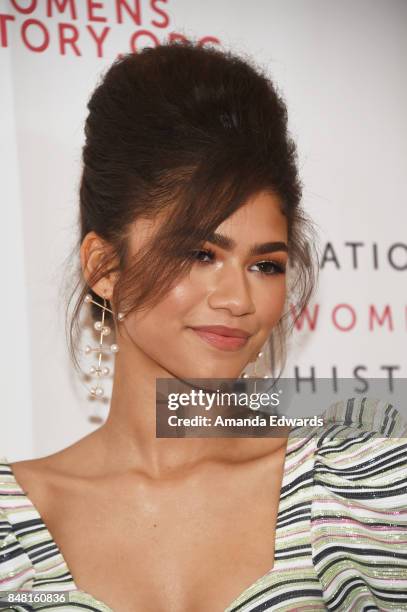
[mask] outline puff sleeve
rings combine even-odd
[[[31,588],[34,575],[34,570],[33,565],[25,550],[23,549],[15,531],[13,523],[10,518],[9,514],[16,505],[15,500],[18,494],[15,490],[10,474],[5,457],[0,457],[0,591],[27,589]]]
[[[311,510],[311,535],[313,563],[322,586],[324,599],[327,609],[344,611],[397,610],[407,609],[407,424],[399,411],[389,403],[364,397],[351,399],[334,404],[324,413],[325,427],[317,442],[315,454],[313,499]]]

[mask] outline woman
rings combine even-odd
[[[0,585],[4,591],[50,591],[54,600],[25,603],[8,600],[7,609],[192,612],[283,610],[407,610],[407,509],[405,424],[394,407],[365,398],[345,401],[326,411],[324,428],[294,428],[288,436],[257,438],[155,438],[156,378],[238,378],[270,340],[280,358],[288,329],[286,322],[288,297],[300,313],[309,300],[314,284],[314,259],[308,243],[310,226],[300,207],[300,191],[294,146],[287,133],[286,107],[269,79],[246,60],[217,50],[186,43],[174,43],[126,56],[114,63],[89,100],[80,195],[80,292],[70,324],[72,338],[83,303],[88,303],[103,343],[105,327],[115,327],[115,368],[109,417],[99,429],[67,448],[40,459],[1,464]],[[104,392],[98,378],[91,392],[100,397]],[[56,594],[69,593],[69,603],[56,602]]]

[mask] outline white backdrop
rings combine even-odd
[[[395,377],[407,378],[406,349],[407,315],[406,283],[407,267],[407,117],[407,3],[403,0],[296,0],[288,3],[283,0],[149,0],[0,0],[1,135],[0,149],[2,208],[2,267],[5,278],[1,300],[3,328],[1,426],[1,451],[10,461],[40,456],[61,449],[95,428],[87,419],[93,408],[70,363],[65,342],[63,312],[64,261],[75,241],[81,149],[87,100],[100,75],[120,52],[127,52],[181,35],[249,54],[268,70],[287,100],[290,130],[298,145],[305,206],[318,225],[322,252],[326,255],[321,272],[319,291],[309,310],[309,320],[295,333],[285,375],[292,375],[296,366],[300,375],[333,376],[354,377],[357,366],[360,375],[386,377],[391,366]]]

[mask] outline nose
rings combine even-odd
[[[216,309],[222,308],[227,309],[235,316],[239,316],[245,314],[250,314],[255,312],[255,308],[249,283],[244,271],[239,266],[235,265],[228,266],[224,265],[216,271],[212,286],[208,296],[208,303],[211,308]]]

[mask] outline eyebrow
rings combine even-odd
[[[286,243],[282,241],[271,241],[269,242],[253,244],[249,250],[249,256],[261,255],[272,252],[281,251],[288,252],[288,247]],[[214,232],[207,239],[207,241],[223,249],[230,251],[236,246],[236,242],[230,237],[226,235]]]

